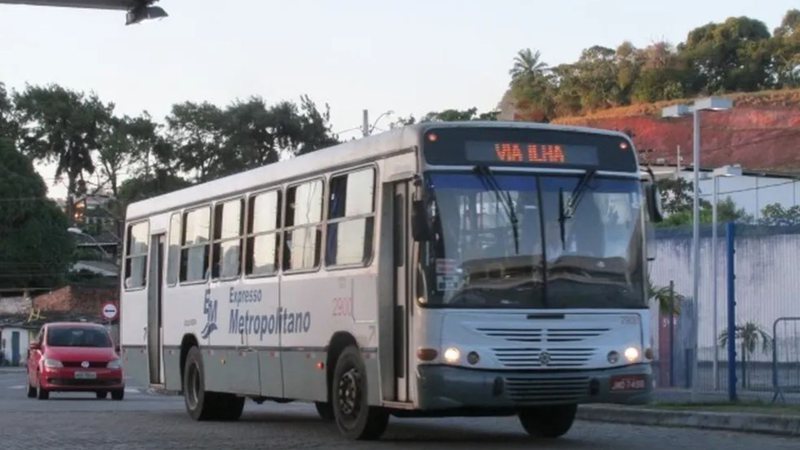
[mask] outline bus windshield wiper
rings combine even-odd
[[[562,246],[565,246],[565,222],[573,218],[582,198],[588,187],[589,182],[593,179],[597,171],[594,169],[588,169],[582,176],[570,196],[569,200],[564,205],[563,190],[559,188],[559,215],[560,235]]]
[[[493,191],[497,197],[498,201],[502,203],[510,221],[514,239],[515,253],[519,255],[519,237],[518,220],[513,202],[510,195],[507,190],[503,196],[503,191],[489,167],[484,165],[476,165],[474,170],[487,189]]]

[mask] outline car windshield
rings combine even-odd
[[[426,178],[432,197],[430,206],[434,228],[434,239],[424,247],[423,256],[430,305],[453,307],[601,308],[644,308],[642,242],[639,183],[635,180],[592,176],[587,179],[579,174],[567,176],[545,176],[476,171],[472,173],[431,173]],[[583,177],[585,186],[577,189]]]
[[[81,327],[53,327],[48,330],[47,337],[47,345],[55,347],[111,347],[112,345],[109,335],[105,330],[95,328]]]

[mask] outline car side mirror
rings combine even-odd
[[[420,242],[426,242],[431,240],[431,232],[427,215],[427,214],[423,200],[414,200],[412,203],[411,220],[412,236],[415,241]]]
[[[36,342],[33,342],[29,344],[29,350],[41,350],[41,346],[40,343]]]

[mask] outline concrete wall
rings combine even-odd
[[[753,322],[771,335],[773,323],[779,317],[800,316],[800,230],[762,227],[737,227],[735,262],[736,325]],[[687,230],[681,233],[661,233],[657,240],[657,260],[651,263],[650,270],[654,284],[668,287],[670,280],[675,282],[675,291],[690,299],[692,294],[691,257],[691,231]],[[713,359],[713,346],[715,342],[713,327],[714,309],[712,265],[711,230],[704,228],[700,245],[699,328],[700,359]],[[727,277],[725,232],[722,228],[719,233],[717,267],[717,334],[727,331]],[[753,356],[754,360],[771,361],[771,354],[764,354],[759,347]]]
[[[19,334],[19,343],[17,349],[19,356],[18,366],[19,365],[25,366],[27,356],[28,348],[30,340],[35,338],[34,332],[25,328],[13,327],[3,327],[0,331],[0,352],[2,352],[3,358],[3,364],[8,365],[12,363],[12,356],[14,349],[12,348],[13,336],[14,332]]]

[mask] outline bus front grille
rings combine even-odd
[[[611,330],[607,328],[530,328],[517,327],[512,328],[480,327],[475,329],[488,337],[503,339],[510,342],[545,343],[575,343],[598,337]]]
[[[589,394],[589,377],[554,377],[546,378],[507,377],[504,379],[508,397],[515,402],[525,404],[569,403],[578,401]]]
[[[591,348],[560,348],[554,349],[550,348],[546,349],[538,348],[494,348],[492,349],[497,360],[507,368],[523,369],[534,368],[549,368],[553,369],[572,368],[579,368],[585,366],[592,358],[595,354],[595,349]]]

